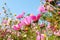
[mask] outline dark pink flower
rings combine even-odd
[[[32,20],[34,21],[38,20],[36,18],[36,16],[32,16]]]
[[[22,12],[22,14],[17,15],[16,18],[19,19],[24,17],[25,12]]]
[[[40,19],[41,15],[41,14],[36,15],[38,16],[32,15],[31,17],[34,22],[38,21]]]
[[[39,20],[42,15],[40,14],[39,13],[36,17],[36,20]]]

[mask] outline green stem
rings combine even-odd
[[[46,37],[46,40],[48,40],[48,37]]]

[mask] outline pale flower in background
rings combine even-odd
[[[38,11],[44,13],[47,12],[46,8],[44,6],[40,6],[38,10],[40,10]]]

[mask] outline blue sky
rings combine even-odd
[[[3,6],[4,2],[6,2],[8,7],[11,11],[13,13],[19,14],[23,11],[26,11],[24,12],[29,13],[38,14],[38,7],[41,6],[40,0],[0,0],[0,11],[2,11],[2,8],[1,7]]]

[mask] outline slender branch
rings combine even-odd
[[[60,8],[57,8],[52,5],[48,2],[46,3],[48,4],[56,10],[60,10]]]

